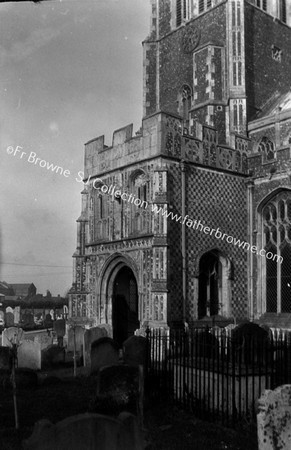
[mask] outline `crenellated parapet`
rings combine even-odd
[[[215,128],[194,122],[190,127],[186,128],[181,117],[166,113],[159,112],[143,120],[142,128],[138,135],[132,137],[132,124],[113,132],[112,147],[104,144],[104,135],[85,143],[85,166],[84,181],[96,176],[101,177],[111,171],[120,170],[128,166],[160,156],[165,156],[222,170],[246,174],[246,161],[249,150],[249,140],[243,136],[233,135],[234,148],[218,142],[218,133]]]

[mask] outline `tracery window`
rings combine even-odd
[[[286,4],[286,0],[279,0],[278,8],[279,10],[279,18],[282,22],[287,23],[287,13]]]
[[[263,247],[266,256],[261,259],[262,268],[263,296],[266,312],[279,313],[284,313],[291,312],[291,191],[284,191],[274,197],[262,208]]]
[[[267,11],[267,0],[256,0],[256,6],[262,9],[262,10]]]
[[[258,151],[264,155],[264,157],[267,161],[272,160],[275,158],[275,151],[274,144],[268,137],[264,136],[261,140],[258,147]]]
[[[199,0],[198,7],[198,12],[201,13],[205,11],[213,6],[213,0]]]
[[[190,9],[191,0],[176,0],[176,25],[177,27],[181,25],[184,21],[189,19],[191,14]]]
[[[131,191],[132,195],[130,199],[128,197],[128,200],[131,205],[131,233],[142,233],[146,231],[147,227],[147,217],[148,195],[148,182],[146,174],[142,171],[138,171],[132,178],[131,187]]]
[[[192,103],[192,91],[191,89],[187,84],[183,85],[181,90],[178,96],[178,112],[183,118],[184,122],[189,120],[189,114],[191,109]]]

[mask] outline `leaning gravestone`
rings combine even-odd
[[[123,344],[123,355],[124,363],[133,366],[143,365],[145,367],[147,359],[147,351],[148,347],[146,338],[141,336],[130,336]]]
[[[22,328],[14,327],[11,327],[4,329],[2,333],[2,346],[7,346],[11,347],[13,342],[18,344],[21,343],[24,338],[24,332]]]
[[[90,367],[90,362],[91,344],[99,339],[103,337],[107,337],[107,331],[105,328],[99,327],[94,327],[85,331],[84,336],[83,344],[84,360],[84,366],[89,367]]]
[[[257,416],[258,442],[258,450],[289,450],[291,447],[291,385],[278,386],[275,390],[266,390],[260,398],[259,401],[259,413]]]
[[[112,339],[108,337],[104,337],[99,339],[92,343],[91,348],[91,373],[98,371],[102,367],[110,365],[118,364],[119,360],[119,348],[117,343]]]
[[[27,368],[35,370],[41,370],[41,347],[39,343],[31,341],[25,340],[19,345],[17,353],[18,361],[18,368]]]

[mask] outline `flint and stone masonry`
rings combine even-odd
[[[106,145],[104,135],[85,143],[84,188],[82,192],[82,210],[77,222],[77,246],[74,256],[74,278],[70,296],[70,317],[87,327],[106,324],[112,328],[114,338],[121,342],[138,330],[142,332],[147,326],[164,328],[198,324],[248,319],[263,322],[275,327],[290,328],[291,296],[291,163],[290,156],[291,134],[291,99],[290,84],[291,62],[291,5],[278,1],[224,0],[151,0],[152,10],[150,33],[143,43],[144,67],[143,85],[144,97],[142,127],[134,135],[132,124],[113,132],[112,145]],[[258,248],[283,257],[283,262],[262,257],[246,249],[184,225],[172,218],[175,214],[189,217]],[[125,201],[117,191],[125,194],[144,203]],[[114,191],[105,192],[104,186],[114,186]],[[161,208],[158,214],[152,210]]]

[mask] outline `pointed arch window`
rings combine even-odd
[[[279,10],[279,18],[282,22],[287,23],[287,15],[286,0],[279,0],[278,8]]]
[[[179,27],[184,21],[189,20],[189,19],[191,16],[191,4],[192,0],[176,0],[176,26]]]
[[[267,0],[256,0],[256,6],[265,11],[267,11]]]
[[[131,233],[138,233],[136,234],[144,233],[147,229],[148,226],[147,221],[148,192],[148,180],[146,174],[142,170],[138,170],[132,175],[131,182],[131,189],[132,196],[129,201],[131,205]]]
[[[268,161],[273,160],[275,157],[275,148],[274,144],[268,137],[264,136],[261,140],[258,147],[258,151],[264,155],[264,159]]]
[[[266,254],[261,259],[261,272],[263,300],[265,307],[265,312],[274,313],[291,313],[291,191],[283,191],[271,199],[262,209],[262,232],[263,248]]]

